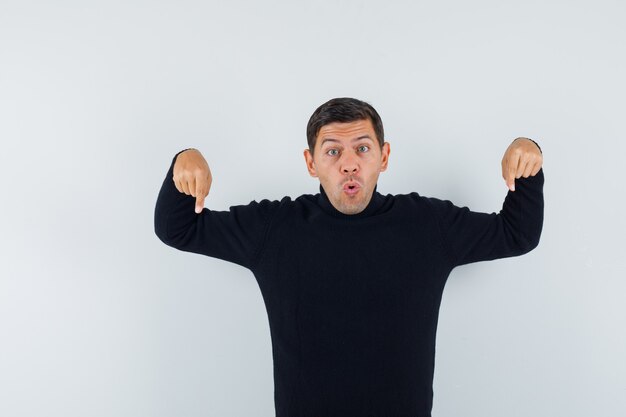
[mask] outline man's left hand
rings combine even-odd
[[[541,151],[534,142],[527,138],[519,137],[513,141],[506,151],[502,160],[502,174],[507,186],[511,191],[515,191],[515,179],[521,177],[525,178],[536,175],[541,168],[543,163],[543,157]]]

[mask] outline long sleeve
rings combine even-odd
[[[199,213],[195,213],[195,197],[178,192],[173,180],[173,168],[177,157],[183,150],[175,155],[161,187],[156,203],[154,215],[155,233],[164,243],[179,250],[201,254],[235,263],[247,268],[251,269],[261,248],[272,217],[281,202],[264,199],[259,202],[253,201],[246,205],[231,206],[228,211],[216,211],[205,208]]]
[[[428,198],[439,224],[443,243],[453,267],[475,262],[522,255],[535,248],[539,242],[543,225],[544,207],[543,187],[544,177],[542,167],[536,175],[514,180],[516,192],[508,191],[501,210],[498,214],[474,212],[465,207],[458,207],[448,200],[441,200],[434,198]]]

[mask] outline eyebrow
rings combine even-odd
[[[352,139],[352,142],[355,142],[364,139],[368,139],[372,141],[374,140],[368,135],[363,135],[356,138]],[[325,142],[329,141],[332,142],[340,142],[339,140],[332,138],[325,138],[322,142],[320,146],[323,146]]]

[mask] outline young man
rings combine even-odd
[[[227,211],[214,211],[203,207],[212,179],[208,164],[198,150],[188,149],[176,154],[161,188],[155,207],[155,233],[164,243],[177,249],[222,259],[250,269],[259,284],[268,314],[273,350],[276,417],[368,416],[423,417],[431,415],[436,332],[439,308],[444,285],[452,269],[461,264],[522,255],[538,246],[543,222],[543,157],[538,145],[528,138],[518,138],[510,144],[502,160],[502,174],[510,190],[499,213],[476,213],[447,201],[417,194],[382,195],[376,190],[379,173],[387,169],[390,150],[379,115],[370,104],[351,98],[336,98],[320,106],[310,118],[307,129],[308,148],[303,152],[309,174],[320,179],[320,193],[272,201],[266,199],[232,207]]]

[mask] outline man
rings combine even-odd
[[[227,211],[214,211],[203,207],[212,179],[208,164],[197,149],[181,150],[174,158],[158,195],[155,212],[155,232],[164,243],[180,250],[202,254],[236,263],[251,270],[258,283],[267,309],[273,349],[276,417],[368,416],[431,416],[436,330],[441,297],[448,275],[457,265],[521,255],[537,247],[543,225],[543,157],[538,145],[528,138],[518,138],[510,144],[502,160],[502,174],[509,189],[500,213],[478,213],[439,199],[417,194],[383,195],[377,191],[377,176],[387,169],[390,150],[379,115],[370,104],[351,98],[336,98],[320,106],[312,115],[307,126],[308,149],[303,152],[309,174],[320,179],[320,193],[272,201],[266,199],[232,207]]]

